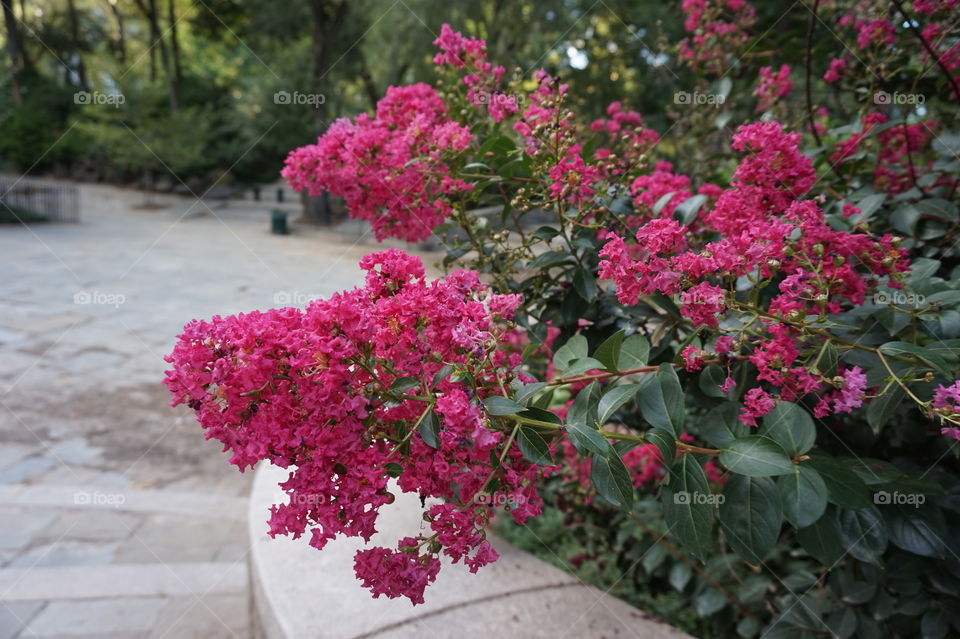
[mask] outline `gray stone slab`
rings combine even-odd
[[[244,563],[195,563],[191,564],[110,565],[19,568],[0,568],[0,602],[19,601],[91,599],[118,597],[180,597],[207,594],[236,594],[246,592],[247,568]]]
[[[58,442],[50,447],[49,453],[63,462],[73,465],[86,465],[96,461],[100,458],[102,453],[101,449],[90,445],[86,438],[82,437],[75,437]]]
[[[221,549],[233,540],[239,541],[245,550],[248,546],[243,522],[168,515],[149,515],[137,531],[126,539],[116,556],[116,563],[189,562],[207,562],[217,560]],[[241,553],[236,559],[243,558]]]
[[[171,599],[161,612],[150,635],[150,639],[245,639],[250,636],[250,614],[248,598],[244,595],[211,595],[207,596]]]
[[[12,443],[4,443],[0,448],[0,468],[4,468],[34,454],[40,445],[32,445]]]
[[[59,516],[57,520],[41,532],[37,539],[47,541],[59,539],[110,542],[116,542],[127,539],[137,528],[142,520],[142,515],[96,509],[98,510],[72,510]]]
[[[246,507],[246,500],[228,496],[156,490],[138,490],[115,486],[65,486],[36,484],[27,486],[0,486],[0,504],[107,509],[136,512],[158,512],[221,519],[243,520]]]
[[[18,507],[0,506],[0,520],[6,523],[0,526],[0,550],[18,551],[30,544],[33,539],[41,535],[47,526],[57,518],[57,512],[45,509],[29,509]],[[15,526],[6,522],[16,522]]]
[[[0,603],[0,639],[12,639],[18,635],[43,606],[43,602],[8,602],[6,603]]]
[[[9,484],[27,481],[43,473],[56,465],[58,461],[52,457],[33,456],[16,462],[0,470],[0,484]]]
[[[28,636],[46,637],[65,636],[78,636],[101,637],[111,632],[145,633],[153,628],[161,611],[167,603],[163,598],[117,598],[85,601],[55,601],[48,604],[27,626],[25,631]]]
[[[20,554],[8,564],[8,568],[29,568],[37,566],[52,566],[93,565],[110,563],[120,543],[119,541],[103,542],[81,541],[73,540],[59,539],[52,542],[35,544],[30,548]]]

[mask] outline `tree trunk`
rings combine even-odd
[[[76,57],[76,63],[74,71],[77,75],[80,88],[85,91],[89,91],[89,86],[87,82],[86,73],[82,52],[83,47],[80,38],[79,20],[74,0],[67,0],[70,24],[71,42],[73,53]]]
[[[125,65],[126,59],[126,45],[124,21],[123,15],[120,11],[117,0],[106,0],[116,23],[117,31],[117,40],[116,47],[118,60]]]
[[[326,95],[326,80],[336,36],[340,31],[347,14],[347,0],[311,0],[312,23],[312,82],[314,92]],[[328,192],[315,197],[305,196],[303,218],[307,221],[330,225],[333,215]],[[317,104],[314,112],[317,135],[321,135],[327,126],[327,108],[325,99],[322,104]]]
[[[169,97],[172,112],[178,110],[178,87],[172,75],[166,45],[160,29],[156,0],[147,0],[146,4],[141,0],[137,0],[137,5],[148,22],[150,34],[151,57],[150,78],[154,82],[157,78],[157,67],[155,57],[158,52],[162,68],[169,87]]]
[[[171,53],[173,65],[174,76],[173,76],[178,94],[182,76],[177,26],[177,20],[175,14],[174,0],[168,0],[168,18],[171,46]]]
[[[12,5],[10,0],[2,0],[2,7],[7,36],[7,46],[11,60],[12,78],[11,82],[14,104],[20,107],[23,103],[23,95],[22,88],[24,65],[22,42]]]

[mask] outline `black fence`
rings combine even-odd
[[[0,177],[0,213],[25,221],[40,219],[62,222],[79,222],[79,191],[76,185],[59,185],[36,181]]]

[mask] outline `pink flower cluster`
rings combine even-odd
[[[402,87],[391,87],[378,103],[375,115],[361,114],[354,121],[344,118],[335,121],[315,144],[296,149],[287,156],[282,175],[296,191],[307,190],[312,196],[327,191],[344,198],[349,214],[370,222],[378,240],[393,236],[415,242],[426,239],[452,212],[451,202],[458,196],[471,190],[472,185],[452,176],[447,158],[466,149],[472,141],[470,130],[448,117],[444,103],[432,87],[423,83]]]
[[[755,21],[756,13],[753,7],[744,0],[683,0],[681,7],[685,15],[684,28],[691,35],[679,44],[679,54],[693,69],[702,69],[711,73],[722,73],[728,67],[728,56],[735,55],[749,43],[748,30]]]
[[[572,132],[575,126],[572,112],[563,112],[561,106],[569,89],[568,85],[560,82],[541,69],[535,73],[537,88],[529,96],[529,102],[513,128],[524,139],[526,151],[531,154],[535,154],[542,149],[555,150],[563,146],[570,146],[564,144],[565,133]]]
[[[934,392],[933,398],[931,404],[933,408],[942,411],[949,416],[960,416],[960,379],[946,388],[942,385],[938,385]],[[960,439],[960,428],[954,427],[945,427],[941,429],[941,434],[951,437],[955,439]]]
[[[763,112],[772,108],[779,100],[787,97],[793,88],[793,84],[790,80],[791,67],[785,64],[775,73],[772,66],[764,66],[759,70],[760,81],[754,92],[758,99],[757,112]]]
[[[338,535],[371,539],[381,507],[394,501],[393,490],[447,500],[425,513],[433,533],[403,540],[395,550],[376,548],[359,551],[355,561],[357,575],[376,595],[407,596],[415,603],[423,602],[423,588],[435,579],[441,552],[475,570],[496,558],[483,533],[492,502],[517,504],[510,512],[519,523],[541,511],[535,485],[543,470],[525,461],[515,447],[503,454],[504,434],[487,418],[478,401],[514,378],[519,356],[494,352],[497,342],[512,328],[508,320],[520,301],[517,295],[492,295],[472,271],[458,271],[436,281],[426,281],[421,260],[394,249],[365,256],[360,266],[367,271],[365,285],[310,304],[305,310],[286,308],[189,322],[170,356],[165,381],[176,403],[191,406],[208,438],[219,439],[241,471],[264,459],[291,471],[282,485],[290,501],[272,507],[269,533],[299,537],[309,531],[311,545],[319,549]],[[446,365],[463,375],[433,378]],[[503,467],[491,468],[491,458],[504,454]],[[483,493],[496,499],[477,499]]]
[[[510,95],[503,92],[501,86],[505,70],[503,66],[494,66],[487,60],[486,41],[472,37],[468,38],[455,31],[447,24],[442,24],[439,37],[433,42],[441,50],[434,56],[434,62],[437,66],[450,67],[464,74],[463,84],[468,87],[467,100],[477,108],[485,108],[494,122],[500,122],[509,115],[519,111],[519,100],[517,95]]]
[[[621,102],[616,101],[607,106],[606,113],[607,117],[595,120],[591,124],[591,131],[598,134],[605,134],[610,140],[609,146],[600,146],[594,154],[598,160],[607,161],[615,151],[619,160],[609,172],[616,176],[635,164],[640,157],[660,142],[660,136],[656,131],[645,126],[640,113],[634,110],[625,110]]]
[[[848,63],[846,56],[831,59],[829,66],[823,77],[824,81],[830,84],[837,83],[846,72]]]
[[[816,202],[802,199],[816,181],[811,161],[799,151],[800,134],[784,132],[778,122],[764,122],[742,126],[734,136],[733,147],[747,154],[735,171],[730,188],[721,192],[713,208],[700,215],[704,231],[694,236],[679,222],[666,217],[654,219],[635,231],[635,245],[614,234],[601,251],[600,278],[613,280],[621,303],[635,305],[641,295],[661,294],[681,296],[681,312],[697,326],[716,326],[734,300],[732,287],[736,278],[752,274],[776,284],[780,293],[770,300],[760,321],[767,335],[753,338],[749,358],[757,368],[757,380],[775,386],[780,399],[793,401],[831,382],[798,363],[803,352],[817,345],[794,324],[804,316],[839,312],[847,305],[863,305],[867,291],[883,276],[897,275],[907,269],[905,253],[893,246],[893,238],[832,230]],[[857,368],[844,373],[848,385],[827,397],[820,411],[842,412],[852,409],[863,395]],[[747,392],[743,421],[749,425],[772,408],[777,399],[759,386]],[[685,352],[687,367],[698,367],[696,353]],[[704,242],[699,237],[718,238]]]

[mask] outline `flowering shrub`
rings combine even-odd
[[[390,89],[373,115],[338,121],[314,144],[291,152],[283,174],[294,187],[342,195],[354,216],[369,220],[379,236],[417,240],[435,233],[448,246],[444,266],[467,266],[430,283],[419,260],[394,249],[365,257],[366,285],[307,306],[190,323],[171,356],[167,384],[242,469],[264,459],[289,469],[288,502],[272,508],[270,534],[310,535],[317,549],[338,535],[371,538],[379,510],[400,490],[422,497],[426,525],[391,548],[366,548],[355,555],[356,576],[375,594],[421,602],[445,555],[474,571],[497,558],[487,539],[494,504],[508,504],[512,522],[532,527],[574,570],[690,630],[708,636],[941,636],[960,631],[956,439],[960,439],[960,284],[956,277],[958,135],[954,132],[959,62],[950,2],[826,3],[822,15],[802,6],[813,26],[828,24],[854,53],[816,63],[810,36],[803,58],[741,68],[736,79],[747,89],[731,94],[727,68],[741,67],[759,14],[745,0],[684,1],[686,38],[675,50],[699,91],[731,97],[676,113],[671,132],[658,133],[621,102],[590,123],[572,109],[571,87],[544,71],[513,79],[487,59],[486,43],[444,27],[436,42],[439,83]],[[812,101],[811,83],[835,93],[836,114]],[[922,103],[889,98],[909,85],[926,89]],[[508,537],[534,548],[524,529],[506,527]],[[711,128],[696,109],[721,109]],[[923,75],[934,67],[942,72],[935,83]],[[867,87],[861,64],[875,75]]]

